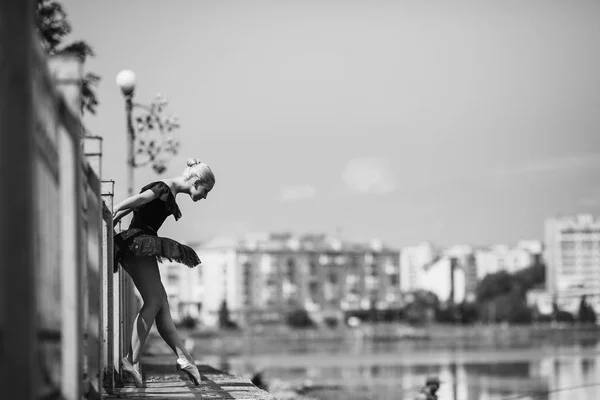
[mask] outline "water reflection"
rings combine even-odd
[[[598,367],[600,358],[594,350],[577,347],[560,347],[549,349],[540,349],[524,351],[461,350],[451,349],[439,352],[415,351],[408,354],[388,352],[384,353],[315,352],[304,354],[287,354],[231,358],[221,364],[230,366],[232,371],[246,375],[260,369],[265,370],[268,379],[277,379],[299,383],[309,381],[315,384],[341,385],[358,397],[351,398],[376,400],[401,399],[412,399],[415,391],[424,381],[427,376],[436,375],[443,381],[438,397],[443,400],[502,400],[506,399],[585,400],[600,399],[600,376]],[[330,393],[325,398],[329,400],[334,399]]]

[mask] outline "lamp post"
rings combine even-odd
[[[127,138],[128,156],[127,161],[128,169],[127,173],[128,179],[128,196],[133,196],[133,191],[134,181],[133,174],[135,161],[134,160],[135,155],[134,150],[135,131],[133,125],[132,117],[133,105],[133,98],[135,87],[135,82],[136,76],[132,71],[124,70],[117,75],[117,84],[120,88],[125,99],[126,114],[127,132]]]
[[[128,153],[127,161],[128,169],[127,175],[128,179],[128,196],[132,196],[134,191],[134,168],[151,164],[156,172],[160,174],[166,170],[166,160],[162,155],[167,154],[176,155],[180,144],[169,135],[172,131],[179,128],[179,124],[175,117],[163,115],[167,102],[160,94],[148,105],[133,102],[136,80],[135,72],[128,70],[123,70],[116,76],[116,83],[120,88],[125,100],[125,104],[127,131]],[[140,163],[136,162],[136,155],[146,155],[146,160]],[[134,109],[139,109],[141,114],[135,117],[136,126],[134,123]]]

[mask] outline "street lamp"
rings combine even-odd
[[[176,155],[180,144],[170,136],[171,132],[180,127],[177,119],[171,116],[165,116],[164,112],[168,102],[159,94],[155,98],[149,105],[140,104],[133,101],[136,81],[136,76],[134,72],[129,70],[123,70],[116,76],[116,81],[125,99],[128,146],[128,196],[132,196],[134,191],[134,168],[152,164],[153,169],[160,174],[166,170],[166,159],[164,155]],[[140,162],[136,162],[136,155],[144,155],[146,159]],[[134,109],[140,110],[140,114],[135,117],[135,127],[134,123]]]
[[[116,80],[117,84],[121,89],[125,96],[132,96],[134,91],[135,87],[136,76],[134,72],[129,70],[123,70],[117,75]]]

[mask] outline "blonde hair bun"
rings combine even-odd
[[[202,162],[194,158],[191,158],[187,160],[187,165],[188,167],[192,167],[201,163]]]
[[[186,181],[194,177],[201,180],[204,183],[208,184],[212,188],[215,183],[215,178],[213,173],[211,169],[207,164],[200,161],[194,158],[190,158],[187,162],[187,166],[183,172],[183,176]]]

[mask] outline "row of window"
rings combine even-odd
[[[381,265],[375,264],[367,264],[365,267],[365,271],[367,275],[375,275],[384,272],[387,274],[391,275],[396,273],[397,268],[390,264]],[[300,274],[296,264],[290,260],[282,271],[283,275],[290,277],[294,277]],[[314,262],[310,262],[309,267],[308,274],[312,276],[318,276],[320,269]],[[248,263],[244,263],[242,268],[244,276],[251,276],[253,268],[252,264]],[[263,273],[267,273],[276,271],[279,269],[271,267],[268,271],[263,271]],[[358,271],[359,267],[357,266],[351,269]]]
[[[596,248],[600,247],[600,241],[579,241],[561,240],[560,245],[561,249],[573,249],[577,248],[584,249],[589,249]]]
[[[346,267],[351,267],[358,268],[365,264],[360,262],[360,259],[354,258],[347,258],[343,256],[338,256],[330,258],[326,256],[322,256],[317,260],[311,260],[308,264],[310,274],[317,274],[320,266],[333,264],[342,265]],[[376,262],[374,259],[366,260],[366,265],[375,265],[373,266],[382,265],[391,266],[395,268],[399,268],[399,260],[393,257],[388,259],[386,263]],[[299,264],[293,259],[289,259],[283,263],[284,269],[289,271],[296,270]],[[271,266],[271,268],[276,268],[275,266]]]
[[[358,291],[353,291],[345,294],[337,293],[331,293],[320,296],[321,292],[312,292],[307,296],[306,300],[315,304],[321,304],[325,303],[334,306],[340,306],[342,302],[352,303],[363,302],[368,299],[364,298]],[[279,298],[275,294],[271,294],[262,298],[261,304],[262,303],[267,306],[274,306],[283,304],[292,305],[297,303],[298,297],[291,296],[286,298]],[[246,306],[251,306],[253,302],[253,297],[245,295],[242,300],[242,303]],[[393,301],[397,299],[397,295],[389,292],[386,297],[389,301]]]
[[[577,260],[579,260],[583,262],[590,262],[594,261],[596,262],[600,261],[600,254],[581,254],[565,253],[560,255],[560,259],[559,260],[563,261],[567,261],[574,262]]]
[[[346,282],[348,291],[358,291],[361,286],[361,283],[356,276],[348,276]],[[308,284],[309,292],[316,292],[320,290],[319,288],[323,287],[323,283],[319,281],[309,281]],[[364,282],[365,286],[378,286],[381,282],[375,277],[367,276]],[[390,278],[388,282],[390,286],[398,286],[400,282],[399,275],[389,275]],[[336,286],[339,282],[339,277],[332,273],[327,281],[328,284]],[[247,280],[243,284],[245,293],[250,293],[253,286],[251,281]],[[278,286],[278,281],[274,279],[270,279],[265,282],[267,286],[272,288]]]
[[[281,282],[276,275],[271,274],[267,275],[264,281],[267,286],[273,286],[277,285]],[[360,281],[360,277],[356,275],[347,275],[345,282],[348,286],[357,285]],[[341,276],[335,273],[330,273],[327,277],[327,282],[335,285],[339,284]],[[387,274],[389,284],[394,286],[399,285],[400,279],[399,274]],[[379,282],[378,276],[373,275],[365,275],[365,281],[369,281],[374,280]],[[253,280],[247,277],[243,280],[246,286],[252,285]],[[293,282],[297,282],[297,279],[290,279],[290,277],[286,277],[288,281]],[[319,282],[309,281],[311,284]]]
[[[574,228],[570,227],[568,228],[564,228],[560,230],[560,233],[564,235],[582,234],[583,235],[596,234],[600,234],[600,228],[598,227]]]

